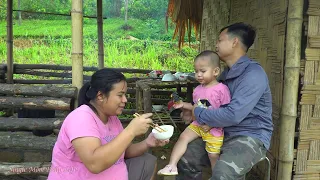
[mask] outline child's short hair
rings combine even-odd
[[[216,67],[220,67],[220,59],[218,55],[215,51],[208,50],[204,50],[206,51],[203,51],[195,57],[194,62],[195,62],[199,59],[204,57],[208,57],[212,66]]]

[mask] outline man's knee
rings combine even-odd
[[[219,160],[216,164],[212,172],[212,176],[210,180],[239,180],[237,179],[241,180],[243,179],[246,172],[245,172],[243,168],[239,167],[235,164],[233,163],[229,163],[222,161]]]

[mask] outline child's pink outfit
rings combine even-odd
[[[89,171],[82,162],[76,152],[71,142],[73,139],[81,137],[95,137],[99,139],[102,145],[103,145],[113,140],[123,129],[121,122],[116,116],[111,116],[106,124],[103,123],[91,109],[88,105],[82,105],[67,116],[60,130],[58,138],[53,150],[52,164],[48,178],[48,180],[106,180],[104,179],[113,180],[128,180],[128,171],[124,159],[124,152],[114,165],[100,173],[94,174]],[[106,158],[113,155],[111,154],[106,156]]]
[[[201,85],[197,86],[194,90],[193,95],[193,101],[196,105],[198,102],[198,100],[208,100],[211,105],[211,106],[206,108],[211,109],[216,109],[220,107],[222,105],[227,104],[230,102],[231,98],[230,92],[227,86],[222,83],[217,83],[219,84],[209,87],[205,87]],[[210,130],[211,134],[216,137],[219,137],[223,136],[223,128],[217,128],[215,127]],[[200,125],[196,122],[198,121],[193,121],[192,124],[198,126]]]

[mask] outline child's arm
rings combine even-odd
[[[183,108],[182,109],[190,110],[190,112],[193,108],[193,105],[190,103],[185,102],[181,101],[179,102],[174,104],[173,107],[177,109]]]
[[[182,108],[188,110],[192,111],[191,110],[193,109],[193,105],[191,103],[183,102],[181,97],[179,96],[177,92],[175,92],[171,94],[171,98],[172,98],[174,103],[173,107],[176,109],[178,109]]]

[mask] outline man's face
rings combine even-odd
[[[220,33],[219,38],[216,44],[216,51],[219,56],[221,60],[225,61],[225,58],[232,54],[234,45],[234,38],[230,38],[228,34],[227,33],[227,29],[226,29]]]

